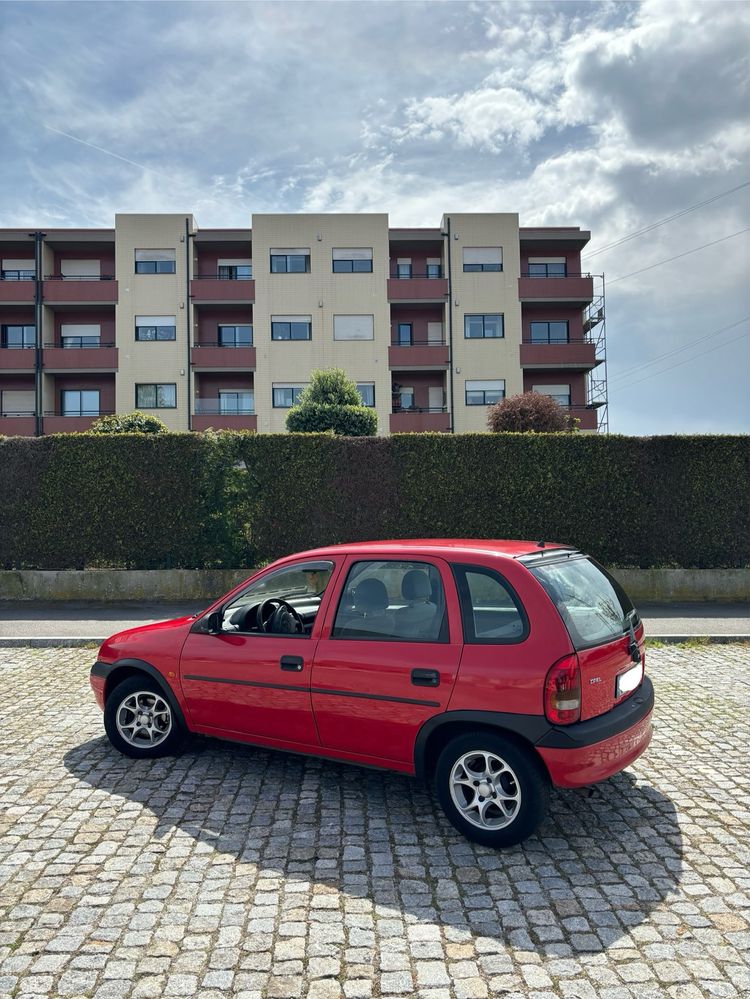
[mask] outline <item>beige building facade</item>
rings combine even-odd
[[[488,407],[501,398],[532,390],[552,395],[578,418],[582,430],[595,431],[606,413],[602,301],[590,275],[581,274],[580,254],[590,234],[577,228],[526,229],[515,214],[445,214],[436,228],[392,228],[387,214],[256,214],[249,229],[201,229],[191,214],[117,214],[113,230],[0,231],[0,434],[41,434],[86,429],[99,414],[137,409],[157,415],[171,430],[241,429],[284,433],[287,414],[316,368],[342,367],[358,386],[364,403],[377,412],[379,434],[414,431],[464,432],[486,430]]]

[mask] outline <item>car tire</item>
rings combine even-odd
[[[480,730],[475,734],[465,734],[452,739],[444,748],[438,758],[435,771],[435,788],[438,799],[450,823],[469,840],[494,849],[511,847],[523,841],[535,831],[547,813],[549,803],[550,781],[545,769],[533,753],[516,742],[493,732]]]
[[[156,682],[144,674],[128,677],[110,692],[106,699],[104,711],[104,725],[107,736],[114,747],[124,755],[138,759],[157,758],[177,752],[182,736],[180,722],[169,700]]]

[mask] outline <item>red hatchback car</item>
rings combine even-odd
[[[607,572],[580,551],[549,543],[438,539],[346,544],[301,553],[270,564],[198,615],[124,631],[103,642],[90,678],[110,742],[125,755],[146,759],[175,751],[186,731],[400,771],[433,780],[440,803],[451,823],[469,839],[494,848],[514,845],[532,833],[546,814],[550,786],[573,788],[601,781],[631,764],[649,746],[654,689],[644,673],[643,627],[627,596]]]

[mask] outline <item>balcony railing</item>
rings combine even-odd
[[[113,275],[68,275],[54,274],[45,276],[43,284],[43,298],[46,304],[91,304],[114,305],[118,299],[118,284]]]
[[[224,342],[217,340],[202,340],[194,344],[195,348],[215,348],[231,350],[246,349],[254,346],[252,337],[249,342],[233,343]]]
[[[588,370],[596,366],[599,362],[596,355],[596,345],[590,338],[548,339],[532,339],[524,336],[520,349],[520,362],[522,367],[531,368],[550,368],[561,367]]]
[[[86,409],[76,412],[66,412],[59,410],[47,410],[43,413],[45,417],[54,417],[75,419],[78,418],[89,418],[94,419],[106,415],[113,415],[115,411],[111,410],[99,409],[96,411]]]
[[[438,414],[443,413],[447,413],[448,411],[446,406],[438,407],[427,407],[407,406],[393,405],[392,413],[411,413],[415,414],[422,413],[434,413]]]
[[[33,272],[16,271],[6,271],[8,270],[0,272],[0,280],[5,281],[35,281],[35,275]]]
[[[5,418],[25,418],[32,417],[36,414],[34,409],[26,410],[0,409],[0,417]]]
[[[51,274],[43,276],[45,281],[53,281],[76,282],[84,281],[88,282],[109,281],[115,280],[115,276],[99,274],[93,275],[74,275]]]
[[[198,280],[207,279],[205,280],[248,281],[253,280],[253,275],[229,275],[216,272],[206,272],[194,275],[194,279]]]
[[[393,346],[408,348],[441,347],[447,345],[447,340],[443,337],[436,339],[413,338],[404,340],[397,335],[392,335],[391,344]]]
[[[84,337],[66,337],[65,342],[45,342],[44,347],[48,349],[81,350],[93,350],[114,348],[117,345],[113,342],[108,342],[84,343],[83,341],[90,338]]]
[[[240,416],[250,416],[255,415],[254,404],[246,405],[239,405],[234,406],[216,398],[206,399],[200,399],[196,398],[194,401],[194,413],[201,415]]]
[[[435,272],[427,272],[411,271],[408,273],[400,273],[394,268],[389,275],[392,279],[401,280],[424,279],[433,280],[438,280],[444,277],[443,269],[441,265]]]
[[[521,273],[519,280],[519,298],[523,301],[559,301],[578,302],[582,305],[591,302],[593,298],[593,278],[591,274],[575,273],[542,275],[526,272]]]

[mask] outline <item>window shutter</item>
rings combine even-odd
[[[334,340],[374,340],[374,317],[370,315],[336,315],[334,319]]]
[[[151,261],[170,261],[174,262],[176,258],[176,253],[175,249],[135,249],[135,258],[136,262]]]
[[[334,248],[332,252],[332,260],[373,260],[373,254],[372,248]]]
[[[502,265],[502,247],[464,247],[463,252],[463,264],[479,264],[484,265],[489,264]]]

